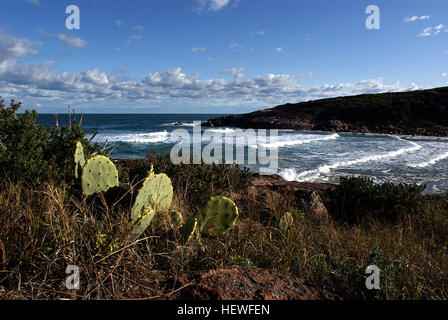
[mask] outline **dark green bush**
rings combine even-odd
[[[397,218],[407,214],[421,214],[424,197],[422,193],[426,187],[424,186],[401,184],[396,185],[388,182],[375,185],[371,179],[364,177],[342,177],[339,184],[336,189],[327,192],[326,196],[328,206],[333,217],[350,223],[357,223],[366,217],[372,217],[389,221],[396,221]]]
[[[70,186],[74,179],[74,171],[73,154],[77,141],[82,141],[87,155],[98,150],[98,144],[90,145],[80,124],[76,124],[76,119],[68,126],[59,127],[56,122],[55,127],[47,127],[37,124],[37,112],[28,110],[21,114],[17,113],[22,104],[11,100],[10,107],[5,107],[4,100],[0,96],[0,179],[10,179],[15,182],[24,182],[30,184],[37,184],[51,180],[56,182],[65,181]]]

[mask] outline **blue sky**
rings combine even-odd
[[[285,103],[352,94],[411,90],[445,86],[448,82],[448,2],[444,0],[332,0],[132,0],[128,1],[2,0],[0,6],[0,96],[21,100],[26,107],[49,113],[66,111],[68,103],[80,112],[101,113],[221,113],[245,112],[271,107]],[[80,30],[66,30],[66,8],[71,4],[80,8]],[[380,10],[380,30],[368,30],[365,25],[368,5],[376,5]]]

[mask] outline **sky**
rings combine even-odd
[[[0,96],[22,102],[25,107],[43,113],[64,113],[69,105],[78,112],[93,113],[243,113],[284,104],[338,96],[424,89],[448,85],[448,1],[444,0],[160,0],[95,1],[78,0],[0,0]],[[73,25],[72,12],[66,13],[67,7],[73,5],[79,7],[79,29],[67,29],[66,19]],[[371,21],[379,28],[366,28],[366,20],[375,12],[366,10],[372,4],[380,11]]]

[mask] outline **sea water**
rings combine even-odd
[[[327,182],[337,183],[340,176],[366,176],[371,178],[377,183],[388,181],[395,183],[407,183],[426,184],[426,193],[444,193],[448,188],[448,138],[438,137],[402,136],[371,134],[339,133],[310,131],[278,130],[278,137],[267,141],[264,147],[278,147],[279,167],[277,173],[287,180],[292,181]],[[140,158],[153,151],[169,153],[172,147],[178,142],[171,139],[171,132],[176,129],[186,129],[192,134],[194,121],[202,122],[221,115],[211,114],[146,114],[142,115],[122,114],[88,114],[83,117],[82,127],[87,131],[88,137],[99,131],[93,141],[101,143],[107,142],[111,146],[118,146],[110,156],[117,158]],[[40,114],[38,122],[48,126],[54,126],[55,122],[54,116]],[[201,130],[212,130],[221,134],[231,133],[235,128],[203,128]],[[68,123],[68,115],[58,115],[60,125]],[[250,169],[255,172],[259,169],[256,165],[249,165]],[[183,126],[174,126],[177,121],[183,122]],[[204,141],[204,145],[210,143]]]

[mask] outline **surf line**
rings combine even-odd
[[[272,147],[282,147],[298,145],[306,144],[315,142],[333,140],[340,138],[339,134],[335,133],[333,134],[332,134],[317,138],[292,140],[293,141],[281,141],[273,142],[266,144],[258,144],[257,147],[269,148]]]
[[[448,152],[445,153],[440,155],[426,162],[425,162],[418,164],[408,164],[409,167],[416,168],[424,168],[428,167],[448,158]]]
[[[423,147],[416,143],[411,141],[405,140],[397,136],[390,136],[404,142],[408,142],[411,146],[411,147],[401,149],[384,154],[378,155],[368,156],[353,160],[344,162],[337,162],[333,164],[327,165],[322,166],[317,169],[305,171],[297,175],[296,178],[299,179],[309,176],[308,181],[311,178],[316,178],[321,174],[328,174],[331,170],[336,169],[342,167],[348,167],[354,165],[375,161],[379,161],[385,159],[397,157],[403,154],[408,153],[414,152],[419,150]]]

